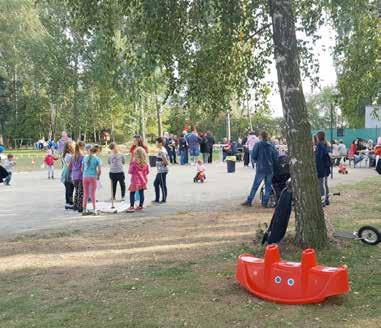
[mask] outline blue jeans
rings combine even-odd
[[[268,175],[260,173],[257,172],[255,176],[253,184],[249,195],[247,199],[247,201],[250,205],[252,203],[257,191],[259,188],[263,180],[264,180],[265,186],[265,191],[264,196],[262,202],[263,205],[267,205],[269,198],[272,184],[272,180],[273,174],[268,174]]]
[[[188,151],[186,150],[180,150],[180,164],[183,165],[188,164]]]

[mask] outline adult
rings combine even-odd
[[[185,137],[187,133],[188,132],[184,131],[178,142],[179,146],[180,158],[180,165],[184,165],[188,164],[188,145],[187,141]]]
[[[251,155],[254,148],[254,147],[259,140],[255,133],[256,132],[251,131],[248,136],[247,139],[247,141],[245,145],[248,151],[249,155],[249,162],[250,160],[250,153]],[[254,163],[252,160],[252,165],[254,168]],[[245,163],[248,164],[244,166],[248,166],[249,163]]]
[[[338,153],[339,157],[337,163],[338,166],[343,158],[344,160],[347,154],[347,150],[346,146],[343,142],[343,140],[340,140],[338,146]]]
[[[316,142],[317,142],[315,150],[315,154],[317,173],[319,182],[320,190],[320,194],[322,198],[323,205],[329,205],[329,196],[328,177],[331,172],[331,158],[330,158],[324,132],[321,131],[316,134]]]
[[[145,145],[143,140],[141,136],[139,135],[135,135],[133,138],[133,143],[131,147],[130,148],[130,152],[131,162],[134,156],[135,149],[138,147],[142,147],[146,152],[148,155],[148,147]]]
[[[205,164],[209,162],[209,158],[210,152],[208,140],[207,135],[207,133],[205,133],[201,135],[200,149],[203,159],[203,163]]]
[[[354,167],[356,167],[356,165],[364,159],[364,156],[359,152],[364,149],[363,148],[361,144],[360,142],[359,144],[359,139],[355,139],[352,143],[348,152],[348,158],[351,162],[352,159],[354,163]]]
[[[208,163],[212,163],[213,159],[213,147],[215,143],[215,140],[211,132],[209,131],[207,131],[206,138],[207,136],[209,152]]]
[[[264,130],[261,134],[261,141],[257,142],[254,147],[251,154],[252,159],[257,165],[256,173],[252,187],[249,195],[246,201],[241,205],[244,206],[251,207],[252,203],[257,191],[261,184],[263,180],[265,184],[265,193],[262,200],[262,206],[266,208],[269,200],[272,182],[272,178],[274,174],[274,168],[277,162],[278,155],[274,146],[268,139],[268,133]]]
[[[173,163],[173,150],[171,146],[172,141],[168,132],[164,132],[163,137],[163,145],[167,152],[169,159],[170,163]]]
[[[331,140],[331,150],[332,158],[334,161],[335,165],[339,165],[340,161],[339,150],[338,144],[336,140]]]
[[[223,161],[225,161],[226,157],[230,155],[231,155],[232,147],[232,145],[230,141],[226,138],[227,137],[223,138],[222,153],[223,157]]]
[[[171,134],[170,136],[171,142],[170,146],[172,150],[173,160],[173,164],[177,164],[177,153],[178,143],[178,139],[176,135]]]
[[[196,161],[196,160],[200,154],[200,144],[201,138],[199,137],[197,132],[194,128],[192,132],[187,134],[185,138],[186,138],[188,144],[189,152],[191,159],[191,164],[194,165]]]
[[[62,154],[64,151],[65,144],[68,142],[72,142],[72,140],[68,135],[66,131],[62,131],[61,136],[61,137],[58,142],[58,152]]]

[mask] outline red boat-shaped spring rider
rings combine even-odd
[[[327,297],[346,293],[349,291],[348,272],[346,267],[328,267],[317,264],[316,254],[314,249],[307,249],[303,251],[302,256],[301,263],[282,261],[280,257],[279,247],[275,244],[271,244],[266,247],[264,259],[257,258],[250,254],[243,254],[239,256],[237,263],[236,274],[236,278],[242,286],[255,295],[263,299],[279,303],[292,304],[299,304],[318,303],[323,301]]]

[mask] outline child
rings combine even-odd
[[[93,214],[96,214],[96,194],[97,182],[101,174],[101,160],[97,156],[98,151],[100,147],[94,146],[90,150],[90,154],[84,157],[82,164],[84,197],[83,195],[83,215],[90,214],[87,210],[87,205],[89,196],[90,194],[93,206]]]
[[[14,156],[13,154],[8,154],[7,157],[4,162],[4,169],[8,172],[8,176],[4,178],[4,184],[8,186],[10,185],[10,180],[11,182],[13,168],[16,164],[17,163],[13,160]]]
[[[74,154],[72,159],[70,163],[71,174],[72,180],[74,187],[74,205],[73,209],[81,213],[83,210],[83,181],[82,164],[84,156],[85,144],[81,140],[76,143]]]
[[[54,156],[52,151],[50,148],[47,152],[47,154],[44,159],[44,163],[47,165],[48,169],[48,179],[54,179],[54,161],[58,160],[58,158]]]
[[[156,161],[157,173],[156,177],[154,181],[155,193],[156,197],[153,203],[165,203],[167,198],[167,191],[166,178],[168,171],[168,166],[169,162],[168,158],[168,154],[163,144],[164,143],[163,138],[160,137],[156,139],[156,143],[158,150],[156,157]],[[162,199],[160,202],[160,188],[162,191]]]
[[[197,160],[196,165],[196,169],[197,173],[195,177],[194,178],[194,182],[197,183],[199,181],[203,183],[205,181],[206,177],[205,173],[206,169],[201,160]]]
[[[147,184],[148,180],[147,177],[149,173],[149,167],[147,163],[147,157],[145,149],[141,147],[137,147],[134,153],[134,160],[130,163],[129,170],[129,174],[131,174],[131,183],[129,187],[130,195],[130,207],[126,212],[132,212],[139,211],[143,210],[144,198],[144,190],[147,189]],[[135,200],[135,193],[139,191],[139,205],[136,209],[134,206]]]
[[[61,160],[62,164],[61,181],[65,187],[65,209],[74,209],[73,198],[74,186],[73,184],[70,165],[74,152],[74,144],[71,140],[65,143],[63,151]]]
[[[113,200],[115,200],[117,185],[118,181],[121,188],[121,197],[123,202],[125,199],[125,193],[126,189],[125,182],[124,168],[123,167],[125,163],[125,156],[119,152],[119,147],[114,143],[109,144],[109,149],[111,150],[111,154],[108,158],[108,163],[110,166],[110,171],[109,175],[112,182],[112,194]]]

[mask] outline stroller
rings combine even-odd
[[[275,208],[279,200],[282,190],[286,188],[290,175],[289,161],[287,155],[280,155],[278,158],[278,162],[276,166],[275,165],[274,175],[272,179],[272,185],[269,199],[268,203],[268,207]],[[263,202],[264,192],[264,187],[263,185],[260,191],[260,196],[261,202]]]

